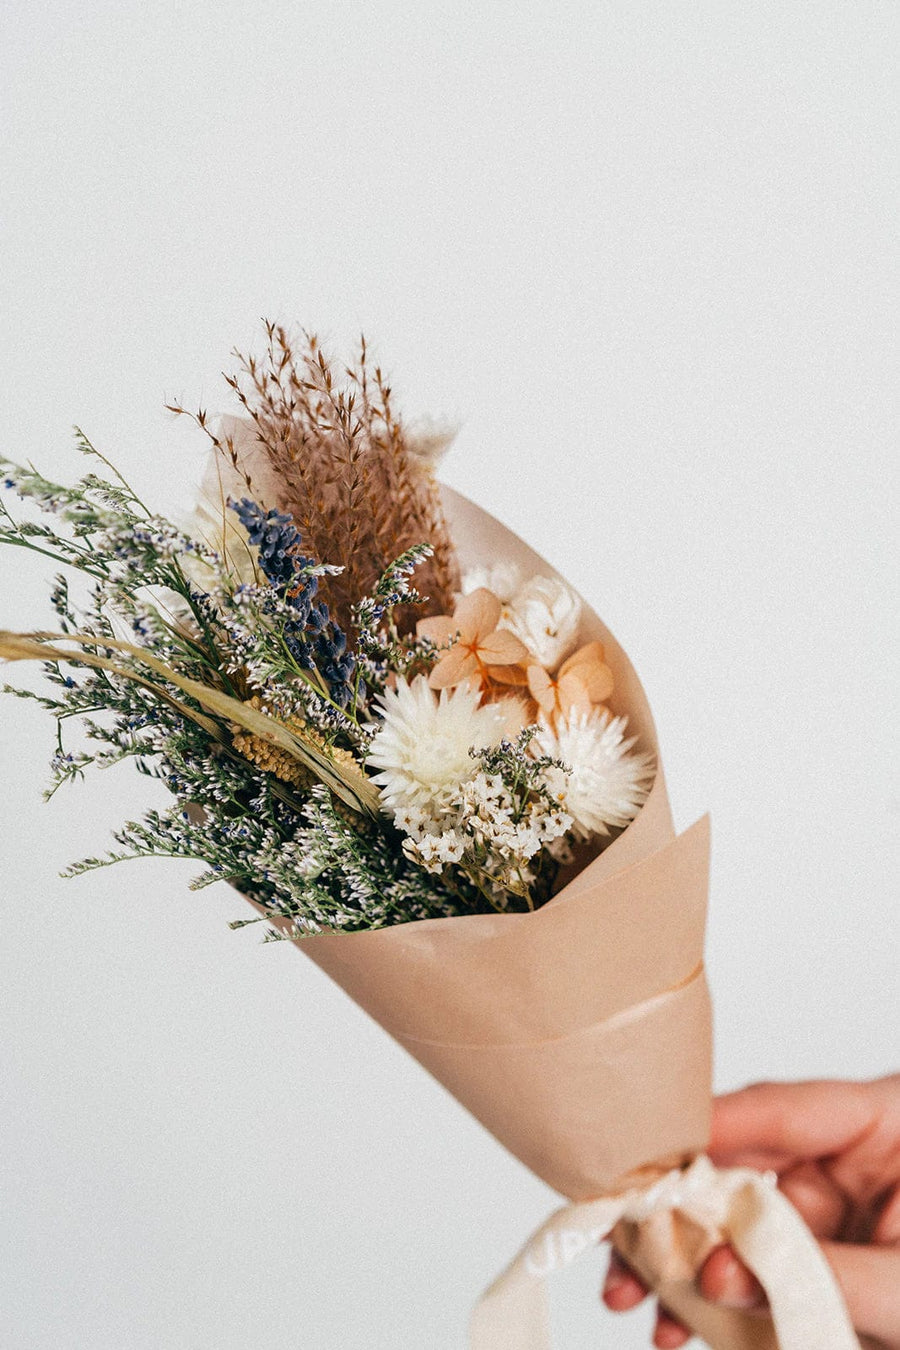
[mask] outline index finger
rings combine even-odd
[[[717,1098],[714,1103],[710,1149],[710,1154],[719,1165],[742,1165],[765,1169],[783,1170],[795,1161],[821,1158],[844,1151],[871,1128],[876,1109],[867,1090],[868,1084],[830,1080],[814,1080],[800,1083],[759,1083]]]

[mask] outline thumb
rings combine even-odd
[[[824,1242],[822,1248],[840,1286],[854,1327],[859,1332],[878,1339],[890,1350],[900,1350],[900,1246],[894,1247]]]

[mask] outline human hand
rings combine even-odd
[[[790,1199],[819,1241],[840,1286],[855,1329],[884,1350],[900,1350],[900,1078],[900,1074],[868,1082],[825,1081],[758,1084],[716,1099],[709,1154],[719,1167],[747,1167],[777,1172],[781,1191]],[[714,1303],[764,1314],[767,1306],[762,1288],[727,1246],[713,1250],[697,1277],[701,1294]],[[638,1305],[649,1291],[613,1252],[601,1297],[612,1311],[626,1311]],[[659,1350],[676,1350],[688,1341],[690,1332],[660,1308],[652,1341]]]

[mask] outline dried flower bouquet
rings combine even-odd
[[[117,851],[74,864],[73,876],[118,860],[153,855],[196,858],[205,865],[195,887],[225,878],[252,902],[268,940],[292,939],[538,1175],[572,1201],[484,1297],[471,1324],[472,1350],[541,1350],[550,1344],[543,1276],[608,1233],[676,1314],[721,1350],[851,1350],[857,1343],[819,1251],[788,1204],[753,1174],[717,1173],[702,1157],[709,1131],[711,1020],[702,958],[708,863],[708,822],[675,836],[650,713],[634,670],[611,634],[554,570],[489,516],[436,484],[432,467],[445,436],[404,428],[379,368],[371,372],[364,343],[355,367],[338,370],[312,337],[297,346],[283,329],[270,324],[263,358],[242,360],[230,382],[243,414],[212,427],[203,411],[193,415],[215,449],[202,503],[189,529],[155,515],[83,436],[78,447],[103,465],[68,489],[7,463],[4,484],[57,523],[1,511],[0,543],[36,551],[80,576],[86,604],[76,607],[63,573],[52,589],[58,632],[0,633],[0,658],[42,661],[53,692],[13,691],[45,705],[59,728],[50,794],[88,769],[128,759],[167,785],[174,802],[119,830]],[[774,1321],[708,1308],[695,1294],[691,1277],[707,1250],[730,1239],[768,1287]],[[67,751],[61,729],[71,716],[83,718],[94,750]],[[799,1280],[813,1314],[799,1316],[794,1291]]]
[[[625,719],[609,712],[612,678],[599,642],[575,650],[580,602],[565,584],[551,577],[503,578],[500,592],[461,578],[427,454],[404,432],[379,369],[370,376],[365,347],[341,383],[314,338],[297,358],[285,332],[270,327],[266,360],[242,362],[243,377],[230,381],[247,413],[269,483],[277,482],[277,506],[255,499],[256,484],[231,435],[215,436],[217,491],[188,532],[148,510],[123,479],[90,473],[72,488],[50,483],[33,470],[4,464],[5,485],[60,522],[17,521],[4,505],[0,543],[39,550],[92,582],[87,611],[75,614],[64,574],[52,593],[61,631],[2,636],[0,654],[8,660],[41,659],[57,692],[39,698],[61,727],[73,714],[85,717],[97,752],[66,753],[60,736],[51,791],[88,768],[128,757],[169,786],[175,804],[122,828],[113,854],[76,863],[73,874],[123,858],[156,855],[195,857],[206,865],[195,885],[225,878],[294,925],[291,936],[489,910],[531,909],[548,899],[559,870],[578,844],[606,839],[635,816],[652,782],[652,761],[625,737]],[[220,482],[227,474],[237,494],[226,498]]]

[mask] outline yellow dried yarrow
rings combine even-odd
[[[246,759],[261,769],[282,781],[301,788],[309,788],[316,779],[311,771],[287,751],[238,726],[232,726],[234,748]],[[300,719],[292,718],[287,720],[277,719],[296,735],[326,753],[337,764],[358,770],[359,766],[351,752],[329,744],[320,733]],[[259,694],[244,702],[257,711],[272,716]]]

